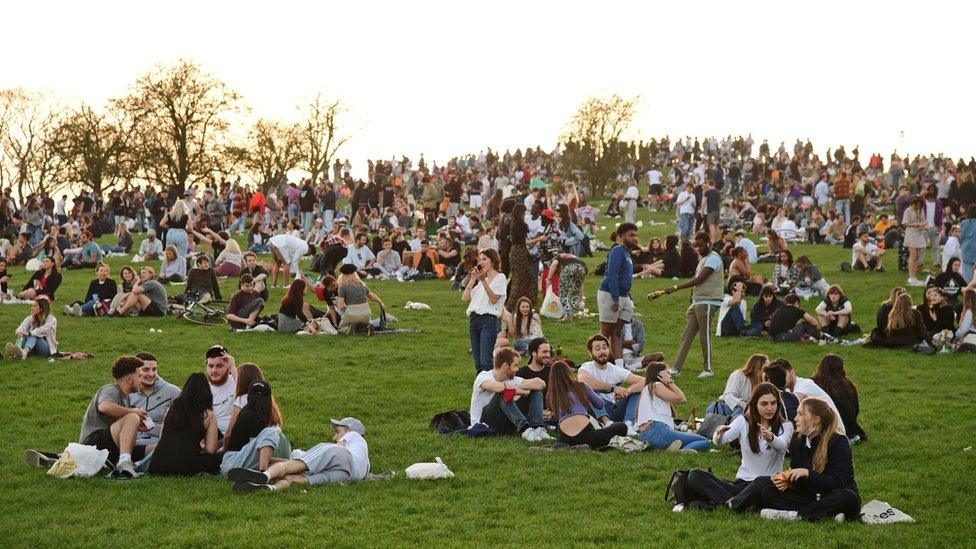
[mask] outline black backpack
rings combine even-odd
[[[697,501],[705,499],[692,488],[688,484],[688,478],[689,470],[678,470],[673,473],[671,480],[666,488],[664,498],[665,502],[673,501],[678,504],[682,504],[687,505],[694,501]],[[710,467],[707,472],[712,472]]]
[[[441,433],[453,433],[460,430],[467,429],[470,425],[470,415],[468,411],[462,410],[454,410],[436,414],[430,421],[429,428],[437,431]]]

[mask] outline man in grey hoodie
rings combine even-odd
[[[159,440],[165,417],[173,400],[179,396],[181,391],[178,387],[163,380],[158,374],[157,358],[149,352],[140,352],[136,356],[142,360],[143,364],[137,371],[140,384],[139,391],[129,394],[129,403],[132,407],[146,410],[154,425],[151,429],[139,432],[136,441],[136,446],[145,446],[147,455],[152,451]]]

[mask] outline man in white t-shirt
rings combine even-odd
[[[349,245],[346,257],[343,261],[343,263],[355,266],[359,275],[363,277],[370,275],[378,275],[381,271],[374,266],[375,256],[367,244],[368,240],[368,236],[364,233],[359,233],[353,243]]]
[[[332,442],[319,443],[304,453],[297,454],[295,459],[274,463],[265,471],[242,468],[231,469],[228,473],[228,479],[235,482],[234,490],[240,492],[263,491],[283,491],[295,485],[317,485],[355,482],[365,479],[369,472],[370,466],[367,443],[364,437],[365,428],[360,420],[352,417],[347,417],[340,420],[329,420],[333,430]]]
[[[695,222],[696,200],[694,193],[694,185],[691,183],[686,183],[683,192],[678,194],[676,201],[678,220],[679,237],[681,241],[690,241],[695,227]]]
[[[237,372],[235,358],[229,354],[226,348],[220,345],[214,345],[206,351],[206,374],[213,396],[212,407],[219,431],[222,435],[226,433],[232,413],[233,403],[235,399],[236,379]]]
[[[272,279],[277,282],[278,272],[279,268],[284,269],[287,280],[290,271],[296,279],[305,279],[304,275],[299,265],[301,258],[309,253],[310,249],[306,241],[290,234],[282,234],[271,237],[268,241],[268,246],[274,260],[274,265],[272,271]]]
[[[604,413],[598,410],[594,413],[598,417],[607,416],[609,422],[625,421],[629,431],[635,432],[633,426],[640,392],[644,386],[644,378],[636,375],[624,368],[610,361],[610,342],[605,336],[598,334],[587,339],[587,347],[591,360],[579,366],[578,380],[588,385],[605,401]]]
[[[886,250],[879,248],[875,243],[871,242],[869,233],[863,232],[858,237],[857,241],[852,248],[851,265],[854,270],[873,271],[884,272],[883,263],[884,257]]]
[[[637,203],[639,199],[639,193],[636,180],[632,178],[628,182],[628,186],[623,201],[624,218],[626,222],[634,223],[637,209]]]
[[[470,408],[471,424],[484,423],[500,434],[519,432],[526,441],[535,442],[551,439],[545,429],[543,415],[545,383],[541,378],[525,379],[516,376],[521,356],[514,349],[506,347],[498,350],[494,356],[492,370],[479,372],[473,384]]]
[[[790,392],[796,395],[801,402],[804,398],[811,397],[819,398],[824,400],[838,416],[837,421],[839,433],[846,435],[846,430],[837,408],[831,397],[811,379],[807,378],[798,377],[791,365],[788,361],[782,360],[778,363],[787,370],[787,374],[786,385]]]
[[[663,190],[662,180],[663,178],[663,174],[655,165],[647,172],[648,182],[647,206],[654,212],[658,204]]]

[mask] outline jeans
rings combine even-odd
[[[81,313],[82,311],[82,316],[94,316],[94,309],[98,302],[95,298],[89,301],[80,305]]]
[[[658,421],[652,421],[651,426],[640,433],[639,438],[650,445],[653,449],[664,449],[670,446],[670,444],[676,440],[680,440],[682,443],[681,449],[690,449],[696,451],[706,451],[710,445],[710,441],[704,437],[693,433],[681,432],[666,424]]]
[[[721,326],[721,337],[727,337],[745,335],[746,326],[744,317],[741,310],[738,306],[731,306],[722,321]]]
[[[960,273],[966,282],[969,283],[972,281],[973,276],[974,262],[961,262],[961,269]]]
[[[692,213],[684,213],[680,215],[678,223],[679,237],[681,241],[690,241],[695,227],[695,215]]]
[[[622,421],[633,422],[635,419],[637,407],[639,400],[639,393],[630,394],[626,399],[617,400],[612,403],[607,403],[603,409],[593,411],[597,418],[607,415],[610,420],[614,422],[618,422]]]
[[[265,244],[255,244],[251,246],[247,249],[251,252],[258,254],[264,253],[268,253],[270,248]]]
[[[185,258],[188,252],[187,232],[183,229],[170,228],[166,232],[166,238],[165,242],[167,247],[171,245],[175,246],[179,258]]]
[[[229,226],[228,231],[232,232],[236,229],[239,233],[243,233],[245,228],[245,220],[246,216],[242,213],[236,217],[235,221]]]
[[[135,232],[140,232],[140,233],[145,231],[145,223],[146,219],[144,210],[138,209],[135,215],[135,219],[136,223],[134,229]]]
[[[304,233],[303,234],[307,236],[315,220],[315,211],[308,211],[306,212],[302,212],[301,215],[302,225]]]
[[[788,330],[773,337],[772,339],[774,343],[790,342],[798,342],[806,336],[811,338],[815,338],[819,336],[819,329],[815,326],[808,324],[804,321],[801,322],[789,330]]]
[[[844,214],[846,223],[850,223],[851,219],[850,215],[851,211],[851,203],[849,197],[844,199],[837,199],[835,203],[835,212]]]
[[[28,230],[31,235],[29,239],[30,244],[35,247],[39,245],[43,237],[43,230],[41,226],[28,225]]]
[[[543,391],[531,391],[529,396],[524,396],[510,402],[505,402],[502,394],[495,394],[482,411],[481,421],[491,427],[500,434],[509,434],[522,431],[528,427],[539,427],[544,426],[543,413]]]
[[[469,330],[472,358],[477,372],[492,370],[492,362],[494,345],[499,329],[499,317],[489,314],[471,314],[469,318]]]
[[[299,206],[296,204],[288,204],[287,209],[287,214],[289,219],[293,219],[299,217]]]
[[[321,216],[324,222],[324,226],[327,231],[331,232],[333,228],[333,222],[335,215],[335,210],[331,209],[322,209]]]
[[[33,354],[41,357],[46,358],[51,356],[50,348],[45,338],[41,338],[34,336],[27,336],[23,342],[22,348],[30,349],[29,354]]]

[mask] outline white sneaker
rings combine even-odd
[[[539,442],[538,434],[534,428],[527,428],[522,432],[522,436],[523,440],[530,442]]]
[[[700,379],[710,378],[714,376],[714,373],[711,371],[706,371],[708,370],[701,372],[697,377]]]
[[[628,421],[625,422],[625,423],[627,427],[627,436],[630,437],[634,437],[638,436],[638,432],[636,428],[633,423],[634,422]]]
[[[72,314],[77,317],[82,317],[82,313],[81,306],[78,304],[74,304],[72,307]]]
[[[838,514],[834,516],[834,521],[840,523],[844,523],[846,518],[845,514],[843,513],[838,513]]]
[[[908,285],[917,287],[924,286],[925,284],[926,283],[916,278],[909,278],[908,281]]]
[[[547,441],[552,440],[552,438],[547,431],[546,427],[543,426],[535,428],[539,441]]]
[[[680,371],[670,367],[667,370],[672,377],[676,377],[680,375]]]
[[[125,480],[137,478],[138,476],[130,459],[126,459],[119,462],[116,466],[114,472],[115,477],[119,479]]]
[[[68,316],[72,315],[72,311],[70,305],[65,305],[64,310],[63,309],[64,314]]]
[[[761,510],[760,515],[763,519],[772,520],[782,520],[790,522],[798,521],[800,518],[797,512],[793,511],[773,509],[766,508]]]
[[[686,505],[682,504],[677,504],[673,507],[672,511],[676,513],[680,513],[684,511]]]

